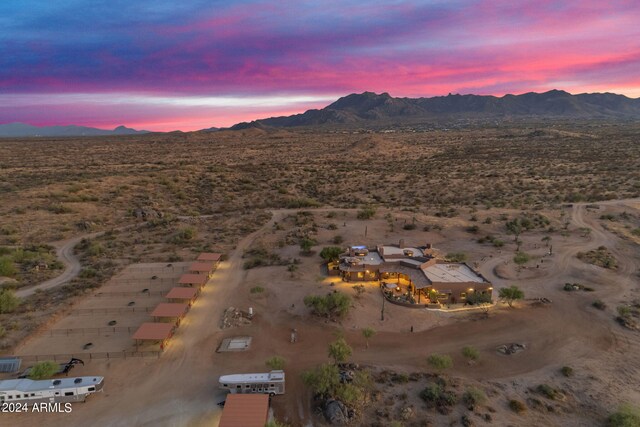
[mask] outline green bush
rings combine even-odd
[[[572,376],[574,371],[572,370],[574,369],[568,366],[564,366],[560,370],[563,376],[568,377]]]
[[[479,351],[475,348],[471,346],[466,346],[462,348],[462,353],[465,358],[475,361],[479,358]]]
[[[2,256],[0,259],[0,276],[13,277],[18,272],[12,258],[8,256]]]
[[[33,380],[38,380],[47,379],[51,377],[58,372],[59,366],[56,362],[52,361],[44,361],[36,364],[32,367],[29,373],[28,377]]]
[[[464,262],[467,260],[467,256],[465,253],[461,252],[451,252],[453,253],[448,253],[445,257],[447,261],[452,262]]]
[[[266,360],[265,365],[266,363],[266,366],[273,370],[283,370],[285,366],[286,362],[286,361],[283,357],[275,355]]]
[[[358,211],[357,215],[357,219],[362,220],[366,220],[370,219],[374,217],[376,212],[376,209],[372,207],[365,207]]]
[[[540,384],[536,389],[537,392],[542,395],[550,399],[555,400],[558,395],[558,393],[555,389],[550,386],[546,384]]]
[[[452,367],[453,363],[452,358],[448,355],[443,355],[433,353],[427,359],[427,363],[435,369],[441,371]]]
[[[259,286],[255,286],[250,289],[250,293],[253,294],[261,293],[264,292],[265,289],[263,287]]]
[[[473,406],[481,404],[485,402],[487,398],[485,394],[482,390],[475,387],[468,387],[462,397],[464,403],[469,406]]]
[[[513,260],[516,264],[521,265],[525,264],[530,261],[531,258],[527,253],[523,252],[517,252],[513,259]]]
[[[637,407],[633,407],[629,405],[622,405],[617,411],[609,416],[607,420],[607,427],[640,427],[640,411]]]
[[[0,314],[8,313],[12,313],[16,309],[20,303],[20,299],[16,296],[12,290],[8,289],[2,289],[0,292]]]

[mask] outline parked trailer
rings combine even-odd
[[[94,393],[102,391],[104,381],[104,377],[78,377],[76,378],[70,378],[46,380],[14,379],[0,381],[0,403],[14,403],[65,402],[72,402],[85,401],[88,396]]]
[[[230,393],[259,393],[273,395],[285,394],[285,373],[281,370],[274,370],[267,373],[258,373],[238,374],[224,375],[219,377],[219,387],[230,391]]]

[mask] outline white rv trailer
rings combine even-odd
[[[0,403],[28,403],[51,402],[73,402],[84,401],[89,395],[102,390],[104,382],[104,377],[79,377],[75,378],[53,379],[47,380],[13,379],[0,381]]]
[[[267,373],[260,373],[238,374],[224,375],[219,377],[219,388],[228,390],[232,393],[260,393],[272,395],[281,394],[285,394],[285,373],[281,370],[274,370]]]

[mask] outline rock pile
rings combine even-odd
[[[502,354],[509,355],[511,355],[525,350],[526,349],[526,345],[524,344],[512,343],[503,345],[497,347],[497,351]]]

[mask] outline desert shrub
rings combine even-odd
[[[255,286],[251,288],[250,291],[251,294],[255,294],[264,292],[265,289],[263,287],[259,286]]]
[[[2,256],[0,259],[0,276],[13,277],[18,272],[12,258],[9,256]]]
[[[558,392],[553,388],[547,384],[540,384],[536,389],[537,392],[547,398],[554,400],[558,396]]]
[[[351,304],[351,298],[347,295],[340,292],[328,293],[326,296],[321,296],[309,295],[304,298],[304,305],[311,308],[314,314],[330,318],[334,316],[339,317],[344,317],[349,311]]]
[[[286,361],[283,357],[275,355],[266,360],[265,365],[266,363],[266,366],[273,370],[283,370],[285,366],[286,362]]]
[[[83,269],[82,269],[78,276],[81,278],[86,278],[84,279],[92,278],[96,277],[98,274],[97,270],[91,267],[87,267]]]
[[[87,250],[88,255],[93,256],[99,256],[103,254],[105,249],[103,245],[98,242],[91,242],[88,247]]]
[[[640,236],[640,227],[638,228],[636,228],[631,231],[632,235],[636,236]]]
[[[485,393],[481,389],[474,387],[468,387],[462,397],[462,401],[469,406],[473,406],[481,404],[485,402],[487,398]]]
[[[31,369],[29,373],[28,377],[33,380],[39,380],[46,379],[51,377],[58,372],[59,366],[56,362],[52,361],[43,361],[34,365]]]
[[[357,219],[363,220],[367,220],[372,218],[375,216],[376,210],[375,208],[371,207],[366,207],[361,209],[360,209],[357,214]]]
[[[597,300],[592,303],[592,305],[593,307],[600,310],[605,310],[606,308],[606,304],[601,300]]]
[[[414,223],[406,223],[408,224],[404,224],[403,227],[404,230],[415,230],[417,227],[418,226]]]
[[[419,397],[423,400],[430,406],[451,406],[455,404],[457,400],[457,397],[454,392],[445,390],[444,386],[440,384],[436,383],[430,383],[420,392]]]
[[[492,302],[490,293],[474,292],[467,294],[467,296],[465,300],[465,303],[471,305],[491,303]]]
[[[531,257],[527,253],[523,252],[517,252],[513,259],[513,260],[516,264],[521,265],[525,264],[530,261]]]
[[[349,405],[363,400],[364,394],[362,390],[354,385],[349,383],[340,385],[336,391],[335,396],[337,399]]]
[[[519,414],[525,411],[526,409],[526,405],[522,402],[518,400],[512,399],[509,402],[509,407],[512,411],[517,413]]]
[[[268,421],[265,425],[265,427],[289,427],[289,424],[273,419],[273,420]]]
[[[0,314],[8,313],[12,313],[16,309],[20,303],[20,300],[11,289],[2,289],[0,292]]]
[[[453,364],[452,358],[448,355],[443,355],[433,353],[426,359],[430,366],[437,370],[441,371],[450,368]]]
[[[464,262],[467,260],[467,256],[465,253],[461,252],[454,252],[446,254],[446,260],[450,262]]]
[[[479,357],[479,351],[475,348],[471,346],[466,346],[462,348],[462,353],[464,357],[470,360],[477,360]]]
[[[474,234],[479,232],[479,227],[477,225],[473,225],[466,228],[466,231],[470,233]]]
[[[629,405],[622,405],[618,410],[610,415],[607,420],[607,427],[640,427],[640,409]]]
[[[574,369],[568,366],[563,366],[560,371],[561,372],[563,376],[568,377],[572,376],[574,371],[572,370]]]
[[[334,244],[339,244],[343,243],[344,240],[342,236],[341,235],[337,235],[333,237],[332,242]]]

